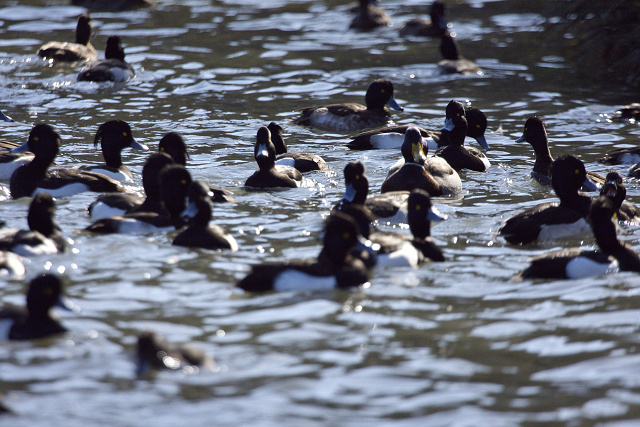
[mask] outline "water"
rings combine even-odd
[[[240,204],[215,206],[214,221],[236,237],[241,250],[233,255],[170,246],[174,234],[91,236],[80,231],[90,223],[84,209],[95,197],[89,193],[58,200],[57,221],[74,244],[68,254],[31,259],[26,279],[10,279],[0,289],[1,303],[23,303],[24,282],[43,269],[63,274],[69,296],[84,310],[79,314],[60,314],[71,334],[34,343],[6,343],[0,346],[0,390],[17,415],[0,419],[11,426],[166,425],[274,425],[631,425],[640,419],[639,288],[638,275],[627,273],[576,281],[514,282],[510,278],[527,266],[527,258],[570,243],[563,242],[515,248],[494,236],[502,220],[541,201],[553,200],[553,194],[528,178],[533,162],[530,145],[515,143],[529,115],[546,117],[553,155],[572,153],[581,156],[591,171],[606,172],[596,160],[613,146],[636,145],[640,131],[636,125],[609,122],[606,115],[633,99],[634,91],[584,81],[572,72],[562,55],[543,44],[544,2],[474,0],[449,5],[449,14],[463,53],[484,67],[483,77],[438,77],[433,74],[439,56],[437,41],[399,39],[396,28],[409,17],[427,14],[422,1],[383,1],[397,27],[368,33],[349,32],[346,2],[297,0],[159,1],[157,8],[121,13],[94,13],[94,45],[102,52],[107,36],[118,33],[139,76],[125,85],[76,83],[77,67],[46,64],[33,55],[44,41],[72,39],[76,16],[85,10],[50,1],[0,1],[0,107],[18,122],[1,125],[1,138],[23,142],[34,122],[52,123],[65,140],[56,163],[62,166],[102,161],[92,142],[97,126],[113,117],[128,120],[138,141],[153,147],[169,130],[183,133],[190,151],[189,169],[194,177],[232,190]],[[449,99],[469,100],[489,115],[490,172],[464,172],[462,197],[436,200],[436,206],[450,219],[431,228],[435,241],[443,248],[447,261],[410,269],[375,269],[370,286],[346,292],[289,293],[246,296],[231,287],[255,262],[315,257],[321,248],[316,238],[324,217],[343,194],[342,168],[348,160],[363,160],[375,193],[399,153],[390,151],[353,152],[344,147],[347,135],[306,129],[289,123],[298,108],[332,100],[361,102],[369,82],[382,76],[393,81],[403,113],[393,112],[394,122],[439,129]],[[305,187],[283,191],[247,192],[241,186],[256,167],[251,157],[257,127],[275,120],[285,126],[290,151],[312,151],[324,157],[335,173],[306,175]],[[216,359],[215,370],[194,374],[163,372],[137,380],[132,357],[136,334],[145,329],[161,332],[169,342],[195,342]],[[27,199],[0,202],[1,217],[12,227],[26,227]],[[125,150],[124,161],[139,174],[147,154]],[[623,226],[619,237],[639,250],[640,229]],[[638,184],[627,182],[628,198],[638,203]],[[569,244],[594,245],[589,238]],[[0,194],[9,195],[5,181]]]

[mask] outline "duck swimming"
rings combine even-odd
[[[260,169],[247,179],[244,186],[258,188],[268,188],[281,187],[298,188],[302,179],[301,173],[297,171],[296,179],[276,169],[275,164],[275,148],[271,140],[271,134],[269,130],[266,126],[262,126],[258,131],[254,151],[254,157]]]
[[[76,31],[75,43],[67,42],[59,42],[55,41],[46,43],[39,49],[38,54],[41,58],[51,59],[55,61],[69,62],[82,61],[96,61],[98,57],[95,48],[90,44],[90,39],[92,28],[92,18],[87,14],[82,14],[78,19]]]
[[[549,144],[544,122],[540,117],[529,117],[525,123],[523,135],[514,142],[528,142],[534,150],[536,158],[531,176],[543,185],[551,185],[551,169],[554,161],[550,153]],[[588,177],[598,185],[602,185],[605,181],[605,177],[600,174],[592,172],[587,172]]]
[[[210,198],[210,193],[207,185],[198,181],[193,181],[188,188],[188,197],[189,201],[187,207],[181,214],[182,218],[187,220],[187,227],[178,234],[173,241],[172,245],[191,247],[196,247],[215,250],[218,249],[228,249],[232,251],[238,251],[238,245],[236,240],[221,227],[216,225],[210,225],[211,215],[213,208],[213,204]]]
[[[441,130],[447,131],[446,135],[449,140],[449,144],[435,153],[433,157],[442,157],[454,170],[459,171],[463,169],[468,169],[473,171],[482,172],[486,171],[489,167],[490,163],[485,154],[473,148],[464,146],[464,140],[468,130],[467,118],[463,115],[456,115],[446,122],[445,127]]]
[[[430,7],[430,20],[415,18],[408,21],[400,28],[399,33],[401,37],[413,36],[426,37],[438,37],[447,31],[447,23],[445,15],[445,5],[440,1],[435,0]]]
[[[532,258],[529,266],[516,278],[573,279],[595,276],[617,270],[640,272],[640,259],[637,254],[632,248],[617,239],[617,229],[614,220],[616,216],[616,209],[612,200],[603,195],[594,200],[589,216],[589,222],[597,244],[600,250],[598,251],[575,248],[563,249]]]
[[[27,257],[64,252],[67,246],[67,242],[63,237],[60,229],[53,216],[55,209],[55,204],[50,194],[42,192],[36,195],[31,202],[27,218],[29,230],[7,229],[0,230],[0,250],[13,252],[22,256]]]
[[[353,9],[355,15],[349,27],[350,29],[369,30],[383,26],[387,26],[391,24],[391,20],[385,11],[380,7],[376,5],[378,1],[372,0],[359,0],[359,5]]]
[[[103,82],[107,81],[118,82],[124,82],[134,77],[135,72],[132,66],[125,61],[125,55],[121,40],[119,36],[110,36],[107,41],[104,60],[100,60],[90,63],[81,70],[77,78],[78,81],[82,81]]]
[[[405,141],[402,148],[404,163],[397,171],[390,173],[383,183],[381,189],[382,193],[393,191],[410,191],[416,188],[420,188],[432,196],[438,196],[456,194],[460,192],[462,187],[460,178],[455,169],[450,166],[444,158],[440,157],[426,158],[427,144],[417,128],[411,126],[405,133]]]
[[[451,35],[447,33],[441,34],[441,40],[440,51],[443,59],[437,63],[437,73],[441,75],[450,74],[459,74],[468,75],[473,74],[482,75],[483,73],[479,66],[475,62],[468,59],[461,55],[457,43]]]
[[[379,79],[371,83],[365,95],[366,106],[355,103],[332,104],[316,107],[308,107],[301,110],[301,116],[294,120],[295,124],[314,127],[320,129],[344,132],[355,131],[371,127],[383,125],[387,122],[390,115],[385,105],[389,106],[395,110],[403,111],[394,98],[394,86],[389,80]]]
[[[59,307],[69,311],[77,311],[78,309],[75,305],[63,297],[63,286],[59,277],[48,272],[37,276],[31,280],[26,295],[26,307],[19,307],[11,306],[0,309],[0,340],[28,340],[42,338],[63,333],[68,330],[57,320],[53,318],[49,312],[52,307]]]
[[[51,170],[49,168],[58,153],[61,142],[59,134],[49,124],[38,124],[31,129],[27,143],[13,150],[15,152],[31,151],[35,157],[31,162],[16,169],[10,179],[10,190],[12,198],[31,197],[37,193],[44,191],[49,193],[54,197],[67,196],[85,191],[106,192],[124,192],[123,186],[118,182],[98,173],[59,168]]]
[[[351,149],[357,150],[378,149],[401,149],[404,138],[404,134],[411,125],[398,125],[362,132],[352,137],[350,142],[346,144]],[[475,107],[469,106],[465,107],[458,101],[452,100],[448,104],[445,110],[445,122],[457,114],[465,115],[468,123],[467,136],[474,138],[485,150],[489,151],[489,146],[484,135],[486,131],[488,122],[486,116],[482,111]],[[429,149],[435,151],[449,144],[449,138],[440,130],[429,130],[418,127],[422,136],[428,141]]]
[[[319,156],[308,152],[288,152],[286,144],[282,135],[284,129],[275,122],[271,122],[267,127],[271,134],[271,138],[276,151],[276,166],[282,165],[292,167],[303,173],[317,170],[322,171],[329,171],[329,168],[325,161]]]
[[[96,133],[94,140],[94,148],[100,142],[102,153],[106,164],[89,166],[82,166],[78,169],[85,171],[97,172],[121,182],[133,182],[133,175],[129,169],[122,163],[121,152],[123,149],[129,147],[137,150],[148,151],[148,147],[137,142],[133,136],[131,128],[129,124],[122,120],[111,120],[100,125]]]
[[[595,188],[595,184],[588,179],[583,163],[574,156],[562,156],[552,164],[552,185],[561,203],[552,202],[542,203],[512,217],[505,222],[499,233],[510,244],[525,244],[540,240],[548,240],[572,236],[582,236],[591,232],[586,220],[591,206],[591,197],[578,191],[583,186]]]
[[[323,248],[316,260],[297,260],[254,265],[251,272],[236,284],[235,286],[248,292],[283,291],[311,291],[335,289],[346,289],[362,285],[369,281],[369,271],[361,259],[352,256],[352,252],[358,241],[358,227],[352,217],[340,212],[332,212],[326,220],[323,242]]]

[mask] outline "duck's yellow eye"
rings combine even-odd
[[[421,209],[421,204],[420,206],[419,204],[415,206],[416,211],[422,210]]]
[[[164,147],[160,147],[159,150],[160,152],[164,152],[165,151]]]
[[[622,184],[622,178],[618,178],[617,180],[618,184]]]
[[[457,117],[460,117],[460,113],[459,114],[458,112]]]
[[[580,173],[579,169],[577,169],[573,172],[577,175]]]
[[[34,139],[34,141],[37,141],[35,142],[39,141],[39,137],[35,136]]]
[[[346,240],[350,238],[350,233],[348,232],[344,232],[343,235],[343,239]]]
[[[355,180],[359,180],[360,179],[360,175],[356,175],[355,178]]]
[[[482,127],[480,125],[476,125],[477,129],[478,128]]]
[[[128,134],[127,132],[123,132],[122,134],[125,138],[126,136],[127,138]]]
[[[45,287],[47,288],[44,288],[44,294],[47,295],[51,295],[53,294],[53,290],[49,287]]]
[[[187,184],[187,180],[186,179],[182,179],[181,182],[181,184],[185,185]]]
[[[381,89],[381,93],[386,93],[385,89]]]

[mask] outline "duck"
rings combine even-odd
[[[402,233],[391,233],[378,231],[372,225],[372,221],[375,217],[371,213],[364,205],[346,204],[339,207],[340,211],[352,217],[358,226],[358,232],[365,244],[365,251],[361,244],[354,251],[353,255],[363,260],[370,268],[374,265],[386,267],[411,267],[416,268],[426,261],[445,261],[441,250],[434,244],[430,236],[430,221],[443,221],[447,217],[439,213],[436,208],[432,206],[428,193],[420,189],[414,189],[408,197],[408,221],[412,236]]]
[[[186,200],[188,188],[192,181],[190,174],[182,165],[171,164],[164,167],[160,173],[160,186],[162,198],[167,213],[149,212],[133,212],[122,215],[99,219],[84,229],[85,231],[98,234],[129,233],[145,233],[178,230],[186,224],[181,215],[187,205]]]
[[[9,277],[22,277],[25,275],[26,271],[25,267],[20,256],[12,252],[8,251],[0,250],[0,277],[4,277],[6,280],[7,276]]]
[[[213,208],[208,187],[205,183],[198,181],[193,181],[190,185],[188,191],[188,204],[185,210],[181,214],[182,218],[187,220],[187,227],[182,230],[175,238],[171,244],[178,246],[195,247],[214,250],[221,249],[227,249],[233,251],[238,251],[238,245],[235,239],[225,231],[222,227],[209,224]]]
[[[68,331],[57,319],[53,318],[49,312],[52,307],[58,307],[68,311],[78,311],[77,307],[63,296],[63,284],[58,276],[50,273],[44,273],[38,275],[31,280],[26,294],[26,307],[10,306],[0,309],[0,340],[32,340],[61,334]]]
[[[432,204],[429,194],[420,188],[412,190],[408,198],[408,222],[412,236],[402,233],[385,233],[377,232],[369,235],[369,240],[375,245],[379,246],[376,256],[378,266],[406,266],[416,268],[421,264],[427,261],[443,262],[445,258],[441,250],[432,240],[430,233],[431,222],[439,222],[445,220],[446,216],[441,214]]]
[[[55,204],[53,199],[49,193],[42,192],[36,195],[31,201],[27,218],[29,230],[7,229],[0,230],[0,250],[13,252],[19,255],[26,257],[36,256],[44,254],[49,254],[62,253],[66,250],[67,242],[62,235],[59,227],[55,221],[53,214],[55,210]]]
[[[399,33],[401,37],[413,36],[426,37],[438,37],[447,31],[447,23],[445,13],[445,5],[440,1],[435,0],[430,7],[430,20],[415,18],[408,21],[400,28]]]
[[[591,232],[586,220],[591,206],[591,197],[578,191],[581,187],[598,188],[588,177],[582,160],[570,155],[565,155],[554,161],[551,170],[553,188],[561,203],[549,202],[540,204],[526,210],[508,219],[498,233],[510,244],[526,244],[541,240],[549,240],[571,236],[582,236]]]
[[[392,191],[410,191],[417,187],[426,191],[432,196],[453,195],[461,192],[462,186],[460,178],[455,169],[451,167],[443,157],[435,157],[427,158],[427,144],[417,127],[409,127],[405,133],[405,139],[402,149],[404,164],[386,178],[381,187],[381,193]]]
[[[201,349],[192,345],[173,345],[167,344],[163,337],[151,331],[147,330],[140,333],[137,338],[136,359],[136,374],[143,375],[147,373],[152,369],[160,370],[164,369],[171,370],[188,370],[190,373],[199,368],[208,368],[212,367],[214,363],[213,359],[207,356],[205,352]]]
[[[526,119],[523,135],[514,142],[528,142],[534,150],[536,158],[531,176],[542,185],[551,185],[551,169],[554,161],[549,149],[549,144],[544,122],[541,117],[534,116]],[[589,179],[601,186],[606,181],[605,177],[600,174],[593,172],[587,172]]]
[[[454,170],[459,171],[466,169],[479,172],[484,172],[490,167],[490,163],[485,154],[473,148],[464,146],[464,142],[468,127],[466,116],[455,116],[445,126],[442,130],[447,131],[446,136],[449,140],[449,145],[435,152],[434,157],[439,157],[445,160]]]
[[[172,157],[176,163],[185,166],[188,158],[186,144],[182,136],[177,132],[172,131],[163,136],[160,141],[158,148],[160,152],[166,153]],[[222,188],[211,184],[207,184],[212,195],[211,199],[213,203],[237,203],[237,200],[233,197],[233,193],[228,190]]]
[[[354,11],[355,15],[349,27],[350,29],[369,30],[383,26],[387,26],[391,25],[391,21],[385,10],[375,4],[378,2],[371,0],[359,0],[359,6]]]
[[[293,121],[293,123],[325,130],[345,132],[357,131],[386,124],[390,115],[386,105],[397,111],[403,111],[403,108],[395,101],[393,84],[389,80],[383,79],[376,79],[368,88],[365,97],[366,106],[356,103],[333,104],[316,107],[308,107],[301,110],[301,116]]]
[[[320,156],[306,152],[288,152],[286,144],[282,135],[284,129],[275,122],[271,122],[267,127],[271,134],[271,138],[276,151],[276,166],[282,165],[292,167],[303,173],[313,171],[329,171],[328,165]]]
[[[103,82],[107,81],[116,82],[125,82],[136,76],[132,66],[125,61],[125,55],[121,40],[119,36],[110,36],[107,40],[107,44],[105,52],[105,59],[90,63],[83,68],[78,75],[77,80],[80,81]]]
[[[387,222],[394,222],[407,223],[407,200],[409,195],[409,191],[403,191],[389,192],[368,197],[369,187],[369,181],[365,171],[365,165],[360,161],[352,161],[347,163],[344,168],[345,191],[343,196],[339,202],[334,206],[334,210],[346,211],[346,207],[352,205],[359,205],[364,206],[371,218],[367,223],[377,219],[383,220]]]
[[[245,291],[254,293],[272,291],[314,291],[334,289],[347,289],[363,285],[369,281],[369,270],[362,260],[351,255],[352,251],[358,242],[358,226],[352,217],[341,212],[332,211],[327,218],[324,229],[323,248],[316,260],[294,260],[282,262],[275,262],[253,266],[251,272],[237,283],[236,287]]]
[[[160,173],[164,167],[175,163],[173,158],[166,153],[158,152],[150,155],[144,165],[142,172],[142,180],[145,197],[142,197],[134,193],[106,193],[99,196],[89,205],[88,210],[90,217],[95,220],[115,216],[119,216],[126,213],[143,212],[151,212],[161,215],[168,215],[162,197],[160,185]]]
[[[404,134],[411,125],[395,125],[380,129],[376,129],[359,133],[352,137],[350,142],[346,144],[348,148],[355,150],[382,149],[401,149],[404,138]],[[469,106],[465,108],[459,101],[451,100],[447,106],[445,112],[445,121],[461,110],[467,119],[468,125],[467,136],[475,139],[484,150],[489,151],[489,146],[485,137],[488,122],[486,116],[482,111],[475,107]],[[449,144],[449,140],[441,130],[429,130],[418,127],[422,136],[427,140],[429,150],[435,151]]]
[[[11,117],[7,116],[4,112],[0,111],[0,120],[7,122],[14,122],[14,121]]]
[[[626,196],[626,189],[623,183],[623,177],[618,171],[610,171],[606,177],[606,181],[600,190],[600,195],[605,196],[612,200],[615,208],[617,217],[620,222],[630,224],[640,224],[640,208],[633,204],[625,200]]]
[[[115,12],[129,10],[136,8],[152,6],[156,4],[156,0],[71,0],[72,5],[84,7],[91,10],[102,11],[108,11]]]
[[[254,157],[259,166],[259,170],[249,177],[245,183],[245,187],[262,188],[271,188],[278,187],[295,188],[299,187],[302,180],[301,173],[296,170],[297,174],[294,179],[288,174],[283,173],[276,169],[275,164],[276,153],[274,145],[271,140],[271,134],[267,126],[261,126],[258,131],[254,151]]]
[[[87,62],[92,61],[96,61],[98,58],[96,50],[90,42],[90,38],[92,30],[92,20],[89,14],[83,14],[79,16],[76,29],[75,43],[54,41],[44,44],[39,50],[37,54],[41,57],[47,59],[51,59],[55,61],[68,62],[82,61]]]
[[[617,215],[614,201],[605,196],[600,196],[593,201],[589,216],[589,222],[599,250],[584,250],[580,248],[567,248],[555,251],[532,258],[528,267],[518,275],[515,279],[576,279],[600,275],[618,270],[640,272],[640,259],[637,254],[632,248],[618,240],[615,220]]]
[[[8,141],[0,141],[0,179],[5,180],[10,179],[13,174],[18,168],[31,162],[34,158],[34,154],[30,152],[12,152],[10,151],[17,148],[21,145]]]
[[[640,121],[640,103],[632,103],[621,108],[612,114],[611,120],[618,121],[627,121],[633,123]]]
[[[61,142],[60,136],[50,124],[37,124],[31,129],[28,140],[25,144],[12,150],[12,152],[18,152],[31,151],[34,155],[33,160],[15,170],[10,179],[10,190],[12,198],[31,197],[39,192],[45,191],[56,197],[68,196],[86,191],[103,192],[124,192],[125,190],[119,182],[98,173],[61,168],[49,170],[50,166],[58,153]]]
[[[483,75],[483,73],[479,66],[473,61],[466,58],[460,54],[458,44],[450,34],[445,32],[441,37],[440,51],[443,59],[437,63],[437,74],[441,75],[452,74],[458,74],[469,75],[474,74],[479,75]]]
[[[137,150],[146,151],[150,149],[145,145],[138,143],[133,136],[130,125],[125,120],[111,120],[99,126],[94,139],[94,148],[100,143],[105,164],[88,166],[81,166],[79,169],[83,171],[89,171],[99,173],[121,182],[133,182],[133,175],[129,169],[122,163],[121,152],[123,149],[129,147]]]

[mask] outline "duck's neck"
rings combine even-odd
[[[547,146],[543,146],[545,147],[533,149],[536,155],[536,159],[534,164],[533,171],[545,176],[551,177],[551,167],[553,163],[553,159]]]
[[[573,210],[578,212],[586,216],[589,212],[592,200],[590,196],[576,192],[575,194],[559,196],[560,200],[560,207]]]
[[[103,143],[102,153],[105,160],[106,165],[113,168],[117,169],[121,167],[122,165],[121,155],[119,150],[111,151],[105,149]]]

